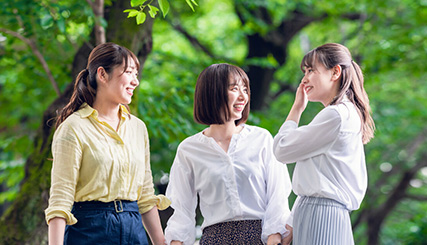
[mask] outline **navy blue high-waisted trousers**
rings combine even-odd
[[[86,202],[75,202],[73,206],[72,212],[78,221],[75,225],[66,225],[64,240],[64,245],[104,244],[131,245],[139,244],[142,245],[148,245],[146,234],[142,222],[141,215],[138,210],[138,206],[136,201],[117,201],[106,203],[98,201],[88,201]]]

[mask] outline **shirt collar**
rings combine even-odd
[[[98,117],[98,113],[97,110],[88,105],[85,101],[81,106],[78,112],[80,114],[81,118],[86,118],[92,115],[96,117],[96,118]],[[124,105],[120,105],[119,109],[120,111],[121,117],[122,119],[126,119],[128,115],[130,115],[129,111],[127,109]]]

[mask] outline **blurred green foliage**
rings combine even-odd
[[[365,86],[370,98],[377,129],[375,137],[365,148],[369,175],[369,190],[360,210],[353,213],[352,218],[365,210],[378,207],[383,203],[400,179],[402,173],[421,161],[422,150],[427,148],[426,134],[427,108],[427,66],[427,2],[411,0],[348,1],[276,0],[261,1],[239,0],[201,0],[194,14],[183,0],[171,5],[171,11],[165,19],[157,17],[153,30],[153,50],[145,64],[132,112],[146,122],[150,134],[152,167],[156,182],[170,169],[178,144],[184,139],[206,127],[193,122],[192,113],[194,87],[198,74],[211,63],[228,62],[244,67],[253,63],[277,68],[267,101],[268,107],[261,111],[252,112],[248,123],[267,128],[274,136],[287,115],[294,98],[294,89],[303,77],[299,67],[302,56],[310,49],[327,42],[340,42],[349,48],[365,73]],[[40,63],[24,42],[4,32],[0,31],[0,167],[0,182],[8,187],[8,191],[0,193],[0,202],[13,200],[24,174],[25,161],[32,149],[34,136],[42,121],[43,112],[55,99],[56,95]],[[11,30],[33,39],[46,60],[61,90],[72,81],[71,72],[73,57],[80,45],[88,39],[94,23],[93,13],[85,1],[45,1],[15,0],[0,3],[0,28]],[[272,56],[249,60],[245,59],[248,49],[246,36],[253,33],[264,34],[272,28],[278,28],[282,20],[290,17],[295,9],[320,18],[303,29],[289,44],[287,62],[280,68]],[[408,198],[403,200],[388,217],[381,231],[381,244],[422,244],[427,238],[426,201]],[[417,174],[406,194],[421,197],[427,193],[427,164]],[[209,55],[192,45],[173,25],[178,23],[213,54]],[[248,10],[264,6],[272,18],[272,23],[268,24],[252,16]],[[321,108],[320,104],[311,103],[303,115],[301,124],[307,124]],[[235,3],[244,3],[247,8],[248,21],[242,25],[235,11]],[[366,244],[366,224],[362,223],[354,231],[357,244]],[[281,92],[282,85],[289,85],[290,90]],[[411,148],[424,133],[415,150]],[[294,165],[288,165],[291,173]],[[351,18],[353,13],[359,18]]]

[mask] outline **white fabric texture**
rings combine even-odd
[[[170,175],[170,181],[166,193],[167,197],[171,199],[174,213],[168,222],[165,232],[166,239],[168,244],[173,240],[181,241],[185,244],[193,244],[195,240],[195,211],[197,203],[197,195],[200,195],[200,205],[201,213],[204,218],[202,228],[218,223],[229,221],[258,219],[262,219],[262,238],[265,242],[269,234],[281,233],[285,237],[289,233],[285,227],[290,213],[288,203],[288,199],[291,189],[291,184],[286,165],[278,162],[272,152],[273,138],[267,130],[254,126],[244,125],[242,131],[238,134],[233,134],[227,154],[212,138],[206,136],[201,132],[186,139],[179,145]]]
[[[364,151],[361,135],[361,120],[354,105],[348,100],[339,104],[326,107],[307,125],[299,127],[294,121],[286,121],[282,126],[274,139],[274,151],[278,160],[285,163],[291,163],[296,162],[292,180],[293,192],[299,196],[308,196],[329,198],[340,202],[349,210],[355,210],[359,208],[365,194],[367,186],[367,175]]]

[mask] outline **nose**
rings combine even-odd
[[[135,74],[131,82],[131,84],[135,86],[136,88],[139,84],[139,81],[137,75],[138,74]]]
[[[304,76],[301,81],[303,84],[307,83],[308,81],[306,77],[307,76]]]

